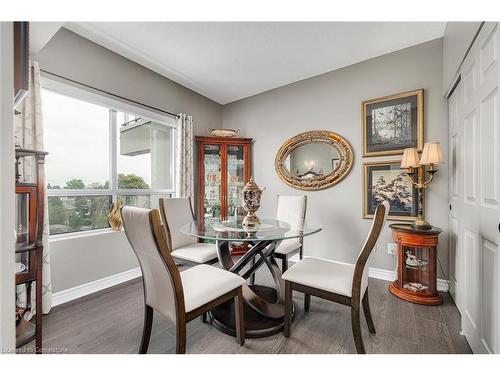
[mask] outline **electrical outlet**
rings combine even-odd
[[[396,251],[397,247],[396,243],[392,242],[390,242],[389,244],[388,242],[387,249],[387,253],[390,254],[394,255]]]

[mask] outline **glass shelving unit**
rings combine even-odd
[[[241,217],[245,215],[242,203],[242,191],[244,186],[250,178],[250,156],[252,139],[248,138],[197,137],[196,138],[198,145],[198,160],[199,176],[197,218],[205,220],[222,220]],[[233,248],[237,248],[239,244],[234,244]]]

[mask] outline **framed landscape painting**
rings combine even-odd
[[[364,163],[363,166],[364,171],[363,180],[363,218],[373,218],[374,213],[378,204],[385,200],[389,201],[390,207],[388,218],[390,220],[412,221],[417,217],[418,199],[418,190],[410,183],[404,170],[400,168],[400,161],[386,161],[382,162]]]
[[[418,90],[370,100],[362,102],[363,134],[363,156],[380,156],[387,155],[402,154],[405,148],[416,147],[420,153],[423,147],[424,128],[423,89]]]

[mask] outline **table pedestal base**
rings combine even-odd
[[[283,331],[284,319],[269,319],[264,317],[256,312],[246,303],[244,304],[245,326],[245,337],[250,338],[268,337]],[[209,315],[215,328],[224,333],[234,336],[236,336],[235,327],[234,301],[231,300],[210,311]],[[276,303],[277,299],[276,289],[259,285],[251,285],[250,288],[257,294],[266,301],[270,303]]]

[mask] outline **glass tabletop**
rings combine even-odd
[[[287,239],[304,237],[318,232],[322,230],[321,226],[305,222],[302,227],[294,230],[288,222],[275,219],[260,219],[260,224],[251,228],[242,226],[242,219],[233,219],[221,221],[216,219],[211,220],[197,221],[192,222],[181,227],[181,232],[188,235],[207,240],[244,241],[264,241],[268,240],[273,241]]]

